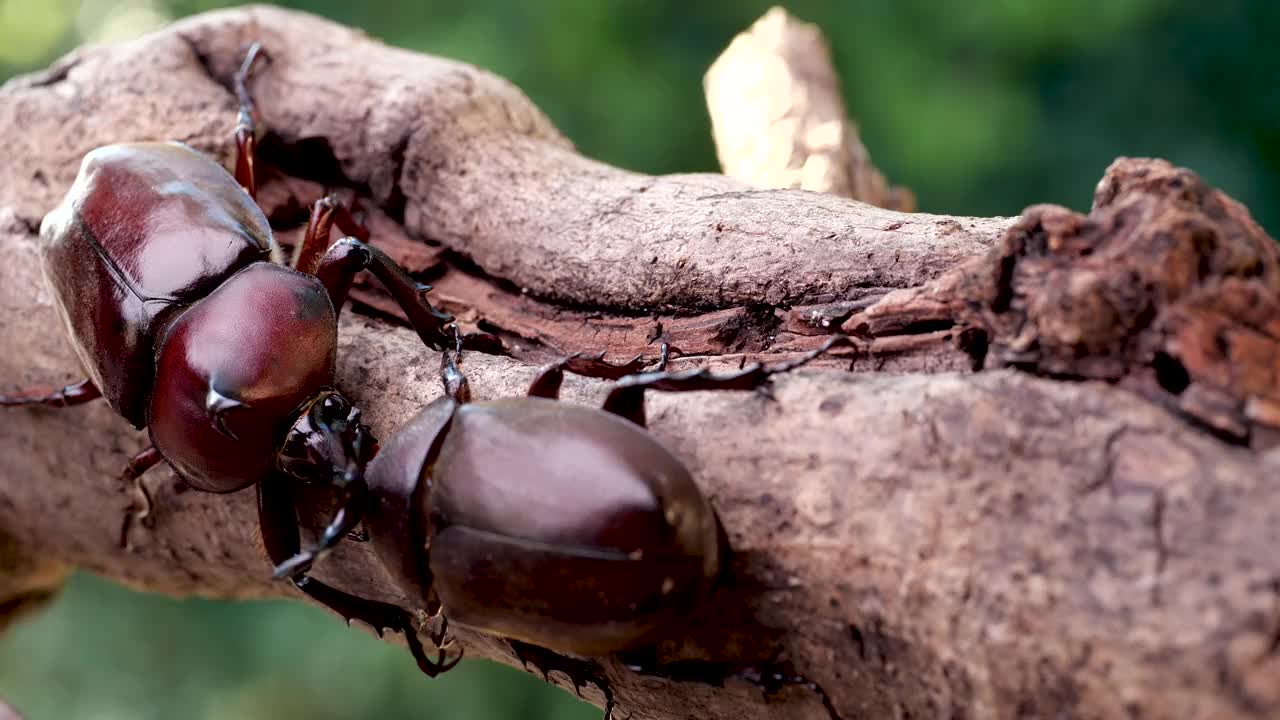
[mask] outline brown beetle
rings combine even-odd
[[[610,655],[646,644],[656,631],[671,628],[713,585],[726,565],[728,542],[715,512],[683,464],[645,429],[644,391],[743,390],[759,388],[772,376],[804,365],[846,338],[838,336],[800,359],[768,368],[756,363],[733,374],[715,375],[703,370],[631,374],[618,379],[600,409],[570,405],[557,400],[565,368],[578,364],[585,374],[606,375],[610,367],[597,359],[571,358],[543,369],[524,398],[471,402],[467,383],[450,352],[444,353],[442,372],[446,393],[399,430],[369,465],[368,480],[373,499],[365,519],[373,547],[397,583],[432,615],[442,608],[447,620],[558,652],[590,656]]]
[[[261,48],[253,46],[234,80],[241,104],[235,177],[204,155],[178,143],[138,143],[106,146],[89,153],[64,201],[45,218],[41,228],[41,260],[60,315],[88,379],[51,394],[0,398],[0,404],[70,406],[101,397],[136,428],[147,428],[153,445],[131,460],[124,476],[147,498],[139,476],[163,460],[169,463],[184,482],[202,491],[227,494],[257,484],[264,542],[278,568],[300,551],[296,512],[287,476],[340,488],[346,495],[342,506],[315,546],[302,553],[308,559],[339,541],[358,523],[367,494],[363,469],[377,447],[358,411],[335,387],[337,316],[356,273],[368,269],[396,299],[426,345],[443,347],[451,317],[435,310],[425,299],[426,290],[383,253],[352,236],[326,248],[332,223],[351,236],[364,234],[349,212],[326,199],[317,203],[292,268],[286,267],[267,220],[255,202],[256,180],[253,108],[245,83]],[[360,600],[295,573],[287,574],[304,591],[348,617],[406,632],[424,671],[438,667],[425,659],[407,614],[393,606]]]

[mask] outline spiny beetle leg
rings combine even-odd
[[[100,390],[88,379],[67,385],[60,389],[50,392],[43,392],[31,390],[21,391],[18,395],[8,396],[0,396],[0,406],[12,406],[39,405],[51,407],[69,407],[87,403],[101,397]]]
[[[257,135],[255,106],[247,87],[249,78],[255,65],[259,59],[270,60],[269,56],[259,43],[254,42],[249,48],[242,64],[234,76],[233,82],[239,105],[237,124],[235,128],[236,154],[235,179],[251,197],[256,197],[257,185],[256,166]]]
[[[363,242],[369,239],[368,229],[356,221],[349,208],[341,204],[335,195],[328,195],[313,203],[307,227],[302,240],[295,250],[292,264],[295,269],[306,274],[315,274],[317,267],[329,246],[329,239],[332,227],[336,223],[340,231],[346,235],[354,237]]]
[[[575,692],[581,697],[581,687],[588,682],[599,688],[604,696],[606,704],[604,718],[608,720],[612,717],[616,705],[613,693],[602,673],[599,665],[595,662],[568,658],[538,646],[511,639],[507,640],[515,655],[526,669],[531,665],[543,676],[544,680],[549,683],[549,673],[559,671],[565,675],[575,687]]]
[[[753,683],[768,697],[776,694],[784,687],[790,685],[801,686],[816,694],[832,720],[843,720],[830,697],[824,689],[815,682],[785,666],[773,663],[762,666],[752,666],[736,674],[736,676]]]
[[[538,397],[550,399],[558,399],[564,375],[564,365],[565,359],[541,368],[538,374],[530,385],[527,393],[527,397]]]
[[[628,652],[618,657],[632,672],[662,678],[676,682],[694,682],[715,687],[725,687],[725,680],[736,679],[751,683],[761,690],[767,699],[777,695],[785,686],[802,686],[815,694],[821,702],[832,720],[842,720],[830,697],[821,686],[798,673],[787,663],[780,663],[776,659],[780,651],[775,652],[773,658],[757,664],[681,661],[669,663],[659,663],[652,651]]]
[[[611,363],[604,360],[604,353],[592,354],[576,353],[542,368],[528,390],[527,396],[558,399],[565,370],[584,376],[612,380],[616,380],[641,372],[647,363],[641,353],[625,363]],[[669,344],[663,343],[659,360],[655,371],[664,371],[669,355]]]
[[[417,283],[407,272],[380,250],[353,237],[345,237],[327,250],[317,266],[315,275],[326,288],[336,311],[342,307],[356,274],[367,269],[378,279],[405,313],[411,325],[426,345],[437,350],[447,348],[455,337],[445,329],[454,321],[453,317],[434,308],[425,297],[431,286]]]
[[[120,546],[126,550],[130,548],[129,535],[132,525],[136,522],[141,524],[149,518],[153,505],[151,495],[142,480],[143,475],[150,469],[160,463],[164,459],[153,445],[132,456],[122,473],[122,479],[141,500],[141,507],[135,511],[132,504],[127,508],[122,522],[119,541]]]
[[[306,576],[289,578],[297,589],[338,614],[348,622],[358,620],[369,625],[380,635],[386,630],[391,630],[402,634],[420,669],[428,676],[433,677],[454,667],[461,660],[461,654],[449,661],[440,650],[436,659],[429,658],[419,638],[410,613],[397,606],[355,596]],[[265,548],[272,563],[278,565],[298,552],[300,543],[296,512],[288,483],[281,477],[267,479],[257,485],[261,529]]]
[[[314,562],[352,532],[359,522],[369,498],[368,486],[362,477],[349,487],[347,496],[315,544],[297,553],[276,567],[273,574],[276,579],[287,577],[291,579],[299,578],[309,572]]]
[[[675,392],[710,390],[754,390],[766,383],[772,376],[792,371],[820,357],[837,344],[854,345],[854,341],[846,336],[837,335],[830,338],[820,347],[794,360],[771,366],[754,363],[735,373],[717,375],[704,368],[699,368],[677,372],[653,372],[630,375],[619,380],[610,392],[603,405],[604,410],[631,420],[642,427],[646,424],[644,401],[644,393],[647,389]]]
[[[450,660],[443,649],[438,649],[436,658],[430,658],[418,635],[411,614],[398,606],[356,597],[309,577],[291,578],[295,587],[308,596],[336,612],[347,622],[359,620],[370,625],[380,637],[387,630],[399,633],[405,638],[408,647],[421,671],[429,677],[434,677],[455,667],[463,658],[462,652]]]

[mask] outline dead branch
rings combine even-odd
[[[1073,288],[1087,237],[1095,248],[1168,220],[1167,184],[1119,183],[1108,205],[1145,208],[1109,225],[1103,208],[1069,232],[1035,208],[1020,222],[900,214],[813,193],[751,190],[718,175],[646,177],[579,157],[511,85],[469,66],[391,49],[319,19],[274,8],[208,14],[131,44],[81,51],[47,71],[0,88],[0,268],[0,378],[11,384],[62,382],[77,373],[36,268],[38,220],[65,190],[84,151],[110,141],[175,138],[228,158],[233,100],[223,84],[249,38],[264,41],[275,59],[254,81],[276,165],[274,219],[287,229],[296,201],[325,184],[362,194],[376,232],[416,262],[475,326],[493,330],[519,357],[584,349],[652,349],[676,322],[711,355],[788,351],[841,325],[864,332],[872,354],[858,358],[857,370],[907,357],[912,376],[811,370],[778,380],[773,397],[711,392],[653,399],[653,432],[687,462],[721,514],[737,553],[731,584],[658,650],[672,677],[640,676],[610,658],[582,661],[634,717],[829,717],[820,692],[798,683],[766,696],[734,672],[771,657],[815,683],[841,717],[1025,717],[1266,718],[1280,712],[1280,565],[1276,457],[1224,439],[1128,390],[1076,373],[1065,383],[1007,367],[1057,375],[1054,365],[974,362],[1006,355],[1005,315],[1016,311],[1045,338],[1054,310],[1034,303],[1035,277],[1061,277],[1043,286]],[[116,474],[145,440],[101,405],[61,411],[15,410],[0,422],[0,527],[12,546],[0,555],[0,588],[15,597],[52,586],[65,566],[80,566],[141,588],[227,597],[280,595],[259,544],[252,492],[221,496],[179,491],[169,471],[153,473],[157,524],[133,554],[116,549],[117,510],[127,502]],[[349,314],[341,329],[341,382],[384,438],[438,392],[437,358],[405,330]],[[1181,298],[1227,296],[1220,290],[1241,279],[1264,301],[1275,302],[1275,257],[1239,206],[1192,188],[1172,206],[1200,224],[1189,241],[1207,261]],[[320,571],[325,580],[386,601],[406,603],[364,547],[347,542]],[[521,393],[535,369],[510,358],[471,352],[464,365],[479,398]],[[995,262],[1005,302],[952,293],[982,262]],[[1236,368],[1244,353],[1199,366],[1187,358],[1207,341],[1169,320],[1186,373],[1199,383],[1201,367]],[[505,642],[460,629],[468,654],[516,663]],[[604,385],[582,379],[568,383],[569,400],[598,403]],[[1259,418],[1257,385],[1226,386]],[[1107,356],[1117,345],[1076,344],[1084,356]],[[907,306],[898,319],[874,324],[892,306]],[[1036,360],[1062,356],[1046,339]],[[324,512],[327,498],[313,497],[311,521]]]
[[[856,126],[847,116],[826,40],[817,26],[796,20],[780,7],[772,8],[748,30],[738,35],[711,67],[703,80],[720,162],[727,176],[764,188],[796,188],[837,195],[896,210],[910,211],[915,209],[914,195],[904,187],[890,187],[861,141]]]

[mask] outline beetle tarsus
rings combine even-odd
[[[455,324],[454,332],[456,347],[452,350],[446,349],[442,352],[441,363],[441,379],[447,396],[458,404],[464,404],[470,402],[471,397],[469,383],[466,377],[458,368],[458,363],[461,357],[461,349],[462,341],[458,330]]]
[[[251,197],[256,197],[257,186],[256,169],[257,136],[256,117],[256,109],[251,95],[248,90],[248,80],[258,59],[270,61],[270,57],[259,42],[254,42],[248,49],[245,58],[233,79],[233,83],[239,106],[235,137],[237,149],[235,172],[235,179]]]
[[[142,479],[144,474],[163,459],[159,452],[154,446],[150,446],[131,458],[120,477],[141,500],[141,507],[135,510],[132,503],[126,508],[120,532],[119,541],[120,547],[130,551],[129,533],[134,523],[142,524],[150,519],[153,506],[152,496]]]
[[[8,396],[0,395],[0,406],[19,406],[38,405],[50,407],[64,408],[82,404],[92,401],[101,397],[101,391],[88,379],[70,384],[52,392],[24,391],[16,395]]]
[[[753,683],[768,697],[778,693],[783,686],[794,685],[804,687],[817,696],[832,720],[843,720],[830,697],[822,687],[802,674],[796,673],[788,667],[772,664],[763,667],[750,667],[736,675]]]
[[[646,423],[644,401],[644,392],[649,389],[673,392],[708,390],[754,390],[760,388],[773,376],[793,371],[825,354],[840,343],[856,347],[856,341],[844,335],[833,335],[819,347],[796,359],[771,366],[755,363],[745,366],[736,373],[715,374],[704,368],[700,368],[677,372],[651,372],[635,374],[619,379],[605,401],[602,409],[628,419],[643,427]]]
[[[669,361],[671,349],[669,342],[663,342],[660,347],[660,355],[659,360],[654,370],[656,372],[661,372],[665,371]]]

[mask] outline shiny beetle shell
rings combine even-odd
[[[57,307],[85,371],[112,407],[138,429],[145,425],[146,405],[154,374],[156,333],[174,310],[200,298],[237,271],[253,263],[271,259],[277,252],[266,217],[228,172],[196,151],[178,143],[138,143],[106,146],[86,154],[74,184],[60,205],[46,216],[40,231],[42,265]]]
[[[299,408],[320,389],[333,386],[336,366],[337,316],[323,285],[314,278],[275,264],[257,263],[240,271],[174,319],[165,331],[155,363],[157,372],[149,406],[148,427],[153,441],[186,482],[201,491],[230,493],[266,479],[275,469],[279,445]],[[210,422],[209,408],[220,403],[224,406]]]
[[[714,512],[682,464],[641,427],[610,413],[542,398],[523,398],[461,404],[438,399],[393,438],[370,466],[369,482],[380,502],[368,522],[377,552],[402,586],[430,604],[438,597],[450,621],[559,651],[588,655],[608,655],[643,643],[653,630],[687,613],[720,572],[720,529]]]

